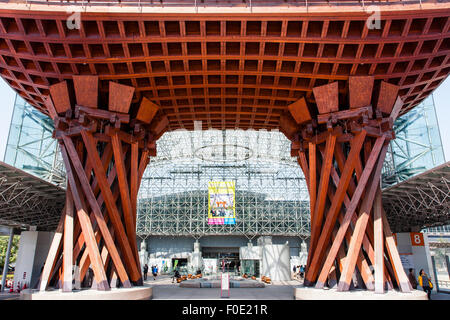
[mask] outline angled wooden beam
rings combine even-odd
[[[360,271],[361,276],[368,290],[374,290],[374,279],[371,272],[368,262],[361,251],[357,259],[357,266]],[[345,259],[344,248],[344,241],[343,241],[339,248],[337,256],[337,260],[340,262],[339,267],[340,273],[342,270],[342,266]],[[321,271],[321,273],[317,281],[315,288],[323,288],[326,279]],[[344,215],[343,211],[341,208],[338,218],[339,225],[343,225]],[[331,185],[328,190],[328,196],[331,202],[334,197],[334,191]],[[351,237],[351,233],[349,228],[345,235],[345,240],[347,244],[350,243]],[[334,184],[337,186],[339,183],[339,179],[336,172],[334,171],[333,178]],[[344,201],[346,208],[349,208],[350,204],[350,199],[348,199],[348,196],[345,196]],[[336,238],[338,230],[336,225],[335,227],[336,231],[333,240],[331,241],[334,246],[337,240]],[[332,256],[331,247],[326,256],[325,262]],[[322,267],[322,271],[327,269],[324,262],[324,266]],[[333,261],[331,269],[335,263],[335,261]],[[354,220],[356,223],[356,214]],[[349,227],[353,228],[352,225]],[[335,173],[336,177],[334,177]],[[352,221],[353,224],[353,218]]]
[[[343,143],[339,143],[335,148],[335,159],[338,166],[340,172],[343,172],[345,166],[346,158],[343,151],[344,146]],[[356,184],[353,178],[353,176],[350,180],[348,190],[350,192],[354,192],[355,189],[356,191]],[[353,142],[353,138],[350,142],[350,147]],[[358,157],[358,162],[359,160],[359,155]]]
[[[63,141],[72,160],[73,165],[79,179],[81,187],[83,190],[87,200],[95,216],[97,222],[109,251],[111,254],[124,286],[131,287],[127,273],[124,267],[120,256],[117,251],[114,241],[105,222],[103,215],[91,188],[80,161],[77,156],[71,139],[67,137],[63,137]],[[87,152],[89,158],[94,167],[94,171],[96,172],[103,169],[93,141],[89,140],[85,145]],[[91,156],[93,149],[98,157],[94,160]],[[105,197],[105,193],[101,183],[100,186]],[[96,173],[96,178],[100,181],[99,177]],[[115,223],[115,228],[117,231],[117,227]],[[92,134],[89,136],[93,139]],[[91,261],[93,260],[91,256]]]
[[[317,201],[315,201],[314,212],[314,224],[311,224],[311,230],[310,247],[315,248],[320,233],[320,229],[322,225],[323,217],[323,213],[327,196],[328,185],[330,178],[330,173],[331,169],[336,139],[335,135],[330,134],[326,141],[324,159],[321,169],[321,172],[319,186],[317,193],[318,194]]]
[[[82,249],[84,242],[83,234],[81,233],[78,238],[75,244],[74,251],[73,249],[74,256],[74,260],[77,260],[80,253]],[[116,176],[116,172],[115,168],[112,168],[109,173],[108,176],[108,184],[109,184],[111,188]],[[92,225],[94,230],[98,229],[97,227],[97,223],[93,212],[91,209],[89,216]],[[97,203],[101,208],[104,202],[104,199],[101,193],[100,193],[97,198]],[[102,211],[105,220],[105,224],[109,222],[109,217],[107,213],[107,208],[104,208]],[[115,201],[116,200],[117,201],[119,195],[119,191],[113,193]]]
[[[369,158],[355,192],[347,209],[338,231],[327,258],[322,268],[322,270],[319,276],[316,287],[323,287],[324,282],[329,271],[346,234],[351,221],[362,195],[363,190],[365,189],[379,156],[385,140],[383,136],[377,140]]]
[[[310,203],[311,217],[311,221],[315,220],[315,215],[314,217],[315,212],[314,210],[316,201],[317,189],[316,183],[317,179],[316,178],[317,172],[316,153],[317,155],[316,149],[316,145],[312,143],[309,143],[309,149],[308,147],[309,155],[309,185],[311,190],[310,195]]]
[[[348,254],[338,286],[338,291],[347,291],[350,286],[350,282],[356,262],[356,255],[359,253],[369,217],[377,189],[379,185],[381,175],[381,171],[384,161],[388,146],[389,144],[385,143],[379,156],[376,167],[372,174],[372,180],[370,184],[368,193],[364,199],[362,207],[355,226],[351,241],[349,245]]]
[[[50,96],[48,96],[44,98],[44,105],[46,108],[49,114],[50,118],[54,121],[56,121],[56,119],[58,116],[55,106],[54,106]]]
[[[51,273],[57,261],[58,257],[58,253],[61,247],[64,227],[65,217],[66,212],[66,208],[64,205],[59,222],[54,234],[50,247],[49,252],[46,259],[39,286],[39,289],[41,292],[46,290],[49,283]],[[68,191],[66,189],[66,198]]]
[[[363,107],[355,108],[355,109],[336,111],[337,112],[324,113],[317,116],[317,122],[320,124],[326,123],[329,121],[333,122],[337,122],[337,120],[342,120],[356,118],[366,116],[371,117],[372,113],[372,107],[370,106],[365,106]]]
[[[400,98],[402,97],[397,97],[397,98],[394,105],[393,109],[392,109],[390,117],[389,117],[392,122],[393,124],[397,118],[403,106],[403,100]]]
[[[89,256],[84,252],[80,260],[80,276],[82,280],[85,276],[90,264]],[[97,226],[97,230],[95,233],[96,240],[99,245],[101,238],[101,231],[100,233]],[[105,249],[107,252],[107,249],[104,245],[101,252],[102,261],[104,262],[105,270],[106,272],[106,265],[104,255]],[[113,194],[114,198],[117,200],[119,197],[119,192],[118,188],[115,188]],[[112,237],[115,239],[114,230],[113,226],[111,224],[109,228]],[[105,222],[108,223],[109,221],[108,216],[106,213],[106,207],[105,209],[105,215],[104,213],[105,218]],[[92,213],[90,217],[91,219],[91,223],[93,223],[95,219]],[[110,258],[109,252],[108,254],[108,258]]]
[[[131,144],[131,171],[129,175],[130,177],[130,193],[134,223],[134,231],[136,228],[137,203],[138,192],[139,188],[139,161],[139,148],[138,143],[135,142]]]
[[[102,263],[100,255],[95,238],[94,232],[90,223],[89,218],[82,202],[80,193],[79,192],[75,177],[72,170],[72,165],[68,154],[65,145],[61,144],[61,154],[66,167],[66,171],[68,180],[77,212],[77,216],[80,222],[86,245],[86,249],[90,257],[93,268],[95,279],[99,285],[97,290],[109,290],[109,287],[107,279]]]
[[[373,255],[370,255],[373,253],[373,249],[371,247],[371,243],[367,237],[364,237],[363,243],[365,248],[367,251],[372,262]],[[356,186],[353,180],[354,179],[352,179],[349,184],[347,191],[349,196],[352,198],[356,190]],[[331,175],[332,179],[334,185],[337,186],[339,182],[339,177],[337,173],[335,168],[333,167],[331,171]],[[346,208],[349,208],[350,204],[350,200],[347,195],[346,195],[344,199],[344,204]],[[352,217],[352,224],[356,223],[356,219],[357,217],[355,212]],[[341,164],[339,161],[337,161],[339,169],[339,170],[343,170],[344,163]],[[360,198],[364,198],[365,192],[364,190]],[[340,149],[340,153],[342,153],[342,149]],[[361,205],[356,206],[359,208],[360,206]]]
[[[381,207],[383,225],[383,229],[387,251],[394,273],[397,277],[397,281],[401,292],[411,292],[409,281],[403,268],[395,241],[390,228],[389,223],[386,217],[383,207]]]
[[[317,191],[316,186],[316,175],[317,171],[316,164],[316,145],[310,142],[308,150],[309,154],[309,184],[308,182],[309,187],[310,203],[310,223],[312,227],[315,223],[314,208],[315,208],[316,194]],[[307,265],[310,266],[310,259],[312,259],[312,253],[314,252],[315,248],[314,244],[310,243],[308,251]]]
[[[133,211],[130,195],[130,189],[127,178],[127,173],[125,168],[125,164],[123,156],[122,144],[117,133],[112,136],[112,143],[114,155],[115,167],[116,167],[120,193],[122,204],[122,208],[124,215],[125,228],[127,233],[129,243],[133,252],[136,263],[140,262],[139,261],[139,257],[137,251],[137,246],[135,232],[134,217],[137,213]]]
[[[123,254],[125,263],[130,273],[130,277],[132,281],[139,281],[142,277],[136,263],[132,249],[129,242],[124,228],[122,224],[118,209],[107,180],[105,171],[102,166],[101,161],[96,148],[93,136],[90,132],[82,131],[82,136],[87,152],[88,157],[93,164],[94,172],[104,198],[108,213],[112,223],[113,223],[117,238]],[[123,279],[124,275],[122,270],[123,266],[121,260],[118,256],[117,250],[115,246],[113,247],[108,245],[108,249],[111,254],[122,283],[126,283],[126,280]],[[85,185],[86,191],[90,196],[90,201],[96,216],[101,214],[99,207],[88,184]],[[102,226],[102,233],[105,239],[105,234],[110,234],[103,224]]]
[[[299,151],[298,156],[298,161],[304,174],[306,183],[308,188],[308,190],[310,190],[309,179],[309,169],[306,156],[305,151]]]
[[[363,239],[363,246],[368,256],[371,263],[374,264],[374,252],[372,244],[373,242],[373,237],[367,228],[366,233]],[[350,196],[354,196],[353,195],[356,189],[356,187],[352,179],[347,190]],[[337,187],[339,180],[337,174],[332,167],[332,179]],[[351,222],[353,225],[356,224],[357,215],[354,213],[351,219]],[[344,199],[344,203],[346,206],[346,208],[349,208],[350,200]],[[337,153],[339,157],[344,157],[343,153],[341,148]],[[338,165],[341,171],[344,164],[338,161]],[[365,195],[365,191],[364,190],[360,198],[364,199]],[[372,146],[366,159],[369,158]],[[364,147],[368,145],[366,140]],[[369,226],[370,224],[370,216],[369,218]],[[386,270],[385,269],[385,273],[388,274]],[[386,265],[385,268],[386,269]]]
[[[149,151],[148,149],[144,149],[141,154],[138,170],[138,185],[140,185],[145,169],[147,166],[150,160],[149,157]]]
[[[117,112],[100,109],[95,109],[78,105],[76,105],[75,108],[75,113],[84,113],[89,116],[96,119],[119,121],[122,123],[129,123],[130,121],[130,115]]]
[[[70,185],[67,188],[68,191],[66,195],[66,213],[64,225],[64,233],[63,256],[63,277],[62,292],[72,292],[72,284],[73,254],[73,243],[74,239],[73,235],[74,229],[74,219],[73,200]]]
[[[74,254],[74,260],[77,260],[80,253],[82,249],[84,242],[83,233],[76,233],[76,240],[73,252]],[[102,162],[105,171],[108,167],[112,158],[112,148],[109,143],[105,148],[102,157]],[[100,207],[103,205],[104,201],[103,197],[98,186],[97,181],[94,176],[94,178],[90,188],[93,190],[95,196],[97,196],[97,202]],[[111,186],[116,176],[116,171],[114,167],[110,171],[108,175],[108,182]],[[95,217],[91,209],[89,216],[93,227],[95,229],[97,225]],[[86,160],[86,174],[90,174],[92,167],[88,158]],[[105,222],[107,223],[108,215],[103,214],[105,218]],[[104,214],[106,212],[104,208],[103,210]]]
[[[382,203],[381,194],[381,190],[382,189],[378,188],[375,199],[374,206],[374,240],[375,262],[374,266],[375,284],[375,293],[384,293],[384,285],[385,281],[384,268],[384,241],[382,215],[381,211]]]
[[[317,247],[314,253],[314,256],[306,273],[304,284],[311,287],[314,283],[317,277],[325,251],[326,247],[329,243],[329,240],[340,209],[353,172],[366,135],[366,131],[362,130],[361,132],[357,133],[353,141],[353,144],[343,170],[336,193],[330,208],[327,214],[327,218],[318,241]]]

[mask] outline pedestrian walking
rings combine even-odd
[[[144,279],[145,280],[147,280],[148,266],[146,263],[143,269]]]
[[[157,274],[157,268],[156,266],[152,266],[152,269],[153,279],[156,280]]]
[[[305,278],[304,277],[305,268],[302,264],[301,266],[299,266],[300,271],[299,272],[301,279]]]
[[[178,269],[175,269],[174,274],[172,278],[172,283],[174,283],[174,279],[178,279],[180,276]]]
[[[428,295],[428,299],[431,300],[431,291],[433,287],[433,285],[430,278],[428,276],[422,268],[419,273],[419,278],[418,276],[419,284],[427,294]]]
[[[414,273],[412,268],[409,268],[409,271],[408,278],[410,282],[413,289],[417,289],[417,281]]]

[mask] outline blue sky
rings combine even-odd
[[[445,156],[446,161],[450,160],[450,77],[443,82],[439,88],[434,91],[434,98],[436,109]],[[1,106],[0,129],[0,160],[3,160],[5,148],[7,142],[9,129],[12,113],[15,95],[15,93],[5,82],[1,77],[0,79],[0,102]]]

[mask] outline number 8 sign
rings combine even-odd
[[[424,241],[423,234],[421,233],[416,232],[412,232],[410,233],[411,241],[411,245],[414,246],[424,246]]]

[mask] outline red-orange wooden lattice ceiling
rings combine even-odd
[[[368,29],[365,22],[369,14],[355,13],[276,15],[194,15],[121,14],[113,13],[103,14],[83,13],[81,29],[69,30],[66,25],[67,13],[0,10],[0,74],[24,99],[45,113],[43,98],[49,94],[49,86],[77,75],[99,75],[100,100],[107,101],[108,81],[113,81],[135,87],[134,102],[139,102],[143,95],[161,107],[160,113],[168,117],[170,131],[180,128],[193,129],[193,120],[202,120],[204,127],[271,129],[279,128],[280,116],[287,111],[287,106],[303,97],[313,102],[312,88],[335,81],[339,83],[340,105],[348,105],[347,80],[350,75],[373,75],[377,84],[382,80],[400,86],[399,94],[405,102],[402,113],[417,105],[435,89],[447,76],[450,70],[449,10],[435,10],[383,12],[380,29]]]

